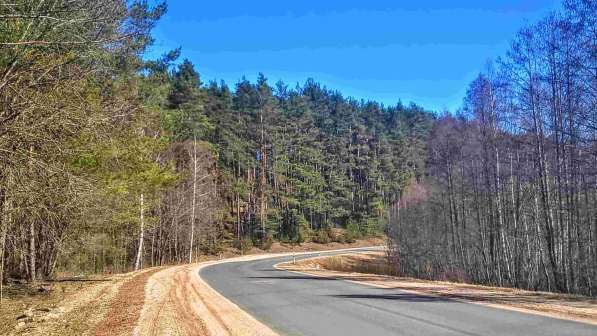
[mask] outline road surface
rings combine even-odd
[[[204,268],[199,274],[209,285],[260,321],[283,335],[369,336],[406,335],[464,335],[487,336],[494,335],[557,336],[568,335],[581,336],[586,335],[597,336],[597,326],[455,301],[447,299],[407,293],[399,290],[377,288],[345,281],[311,276],[275,269],[273,265],[293,258],[282,257],[243,262],[223,263]],[[296,258],[298,259],[315,256],[321,253]]]

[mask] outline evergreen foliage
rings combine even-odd
[[[228,196],[230,203],[239,202],[236,207],[242,209],[239,213],[232,211],[237,218],[237,231],[245,234],[269,234],[279,239],[296,239],[301,233],[305,239],[312,231],[338,227],[345,228],[349,222],[355,223],[362,234],[376,234],[382,232],[390,204],[396,200],[401,189],[412,179],[422,173],[425,139],[434,119],[432,115],[415,105],[386,107],[374,102],[359,102],[327,89],[312,80],[307,81],[304,86],[292,90],[279,81],[274,88],[270,87],[262,73],[255,84],[243,79],[232,93],[225,84],[211,83],[202,89],[207,97],[205,112],[214,129],[201,138],[213,143],[219,155],[220,168],[231,178]],[[265,233],[259,220],[261,211],[265,211]],[[261,208],[262,198],[266,209]]]

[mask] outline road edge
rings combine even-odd
[[[597,326],[597,322],[581,318],[576,318],[524,308],[516,307],[500,304],[481,302],[457,298],[451,298],[449,299],[457,302],[474,304],[499,309],[506,310],[552,318],[567,321]],[[274,265],[274,268],[297,274],[323,278],[331,278],[356,284],[385,289],[395,289],[394,287],[377,284],[364,281],[353,280],[335,276],[323,274],[316,271],[311,272],[286,269],[281,267],[280,265],[289,263],[287,262],[281,262]],[[397,289],[406,293],[437,298],[442,297],[441,295],[413,290],[399,288]],[[317,257],[302,259],[305,260],[313,260],[326,257],[324,256],[315,256]],[[335,271],[335,273],[340,273],[348,276],[352,273]],[[353,253],[344,253],[347,254],[355,254]],[[386,277],[392,278],[390,275]]]
[[[172,334],[205,335],[234,335],[277,336],[278,333],[254,317],[213,288],[201,277],[200,272],[204,268],[218,264],[258,260],[282,257],[354,251],[382,247],[378,246],[361,247],[316,251],[287,252],[250,255],[170,267],[155,273],[148,280],[145,286],[145,301],[132,335],[160,335],[165,333]]]

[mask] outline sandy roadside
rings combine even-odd
[[[255,260],[293,255],[311,254],[317,251],[306,251],[302,252],[292,252],[251,255],[205,262],[197,264],[171,267],[157,273],[149,278],[146,285],[145,302],[133,335],[224,335],[261,336],[278,335],[274,331],[251,316],[229,300],[210,287],[199,275],[199,271],[203,268],[214,264]],[[332,251],[351,251],[351,248]]]
[[[206,262],[198,264],[171,267],[150,277],[146,285],[145,302],[133,335],[275,335],[277,334],[243,311],[231,302],[220,295],[203,281],[198,274],[199,270],[207,266],[219,263],[246,260],[254,260],[272,256],[267,255],[263,256],[251,256]]]
[[[336,258],[334,264],[345,262],[344,268],[350,269],[350,263],[370,262],[379,257],[379,254],[367,252],[341,256],[328,257],[324,256],[302,260],[296,263],[282,263],[275,265],[278,268],[297,273],[325,277],[329,277],[380,288],[397,289],[414,294],[443,297],[459,301],[489,306],[496,308],[504,309],[546,316],[597,325],[597,299],[579,296],[553,293],[528,291],[524,290],[457,283],[424,280],[348,271],[330,270],[330,258]]]
[[[18,313],[7,311],[8,306],[2,307],[0,312],[5,315],[3,320],[6,324],[0,332],[4,335],[58,335],[62,336],[81,335],[104,335],[113,328],[110,321],[118,320],[120,325],[125,325],[127,320],[137,321],[133,311],[131,315],[127,310],[134,309],[134,301],[126,304],[127,308],[116,313],[114,309],[120,310],[123,293],[136,296],[135,287],[141,287],[141,304],[143,300],[143,288],[145,281],[157,269],[148,269],[140,271],[118,274],[95,280],[89,280],[69,281],[67,286],[68,291],[65,295],[61,295],[61,283],[55,284],[53,291],[58,292],[26,298],[20,303],[24,312]],[[19,305],[19,301],[14,299],[3,304]],[[52,300],[53,296],[62,297],[58,300]],[[128,335],[133,330],[131,326]],[[110,333],[110,335],[117,335],[117,333]]]

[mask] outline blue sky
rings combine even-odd
[[[525,24],[535,22],[559,6],[559,1],[518,0],[452,1],[430,0],[405,1],[395,0],[349,0],[241,1],[237,0],[197,1],[169,0],[167,13],[154,30],[155,45],[147,53],[146,58],[154,58],[175,47],[182,47],[182,57],[190,59],[200,73],[203,81],[224,80],[232,87],[244,75],[252,81],[262,71],[272,84],[281,79],[292,86],[311,77],[328,87],[358,99],[375,100],[391,106],[400,100],[404,103],[414,102],[428,109],[438,111],[446,108],[452,111],[460,107],[469,82],[484,68],[488,61],[505,54],[512,36]]]

